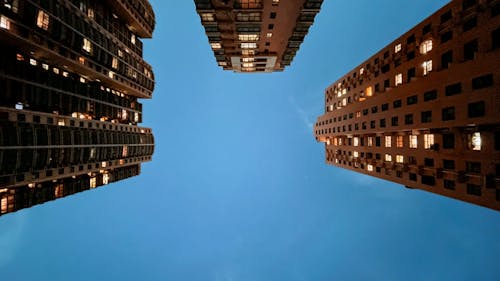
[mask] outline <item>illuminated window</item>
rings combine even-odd
[[[402,163],[404,162],[404,158],[403,155],[396,155],[396,162],[398,163]]]
[[[385,136],[385,147],[391,147],[392,137],[390,136]]]
[[[3,213],[7,213],[8,209],[8,204],[7,197],[4,197],[1,199],[0,208],[2,215]]]
[[[343,98],[342,103],[343,106],[346,106],[347,104],[347,99],[345,98]]]
[[[353,146],[359,146],[359,137],[354,137],[353,140]]]
[[[55,198],[59,198],[64,196],[64,188],[63,184],[57,184],[55,187],[54,194]]]
[[[357,111],[356,114],[356,118],[360,118],[361,116],[361,111]]]
[[[428,74],[428,73],[432,71],[432,60],[427,60],[429,61],[425,61],[422,65],[423,69],[423,74],[424,76]]]
[[[104,185],[109,184],[110,178],[109,174],[105,173],[104,175],[103,173],[103,183]]]
[[[127,157],[128,155],[128,146],[123,146],[122,149],[122,157]]]
[[[114,74],[116,74],[112,71],[109,71],[108,74],[109,77],[113,79],[114,78]]]
[[[385,161],[388,162],[392,162],[392,155],[390,154],[385,154]]]
[[[36,66],[37,65],[37,61],[36,60],[31,58],[30,61],[30,65]]]
[[[254,63],[243,63],[242,66],[245,67],[254,67],[255,66]]]
[[[429,39],[429,40],[424,41],[420,46],[420,53],[422,54],[426,54],[430,51],[432,50],[433,46],[432,40]]]
[[[9,30],[10,28],[10,21],[8,20],[9,19],[3,16],[0,16],[0,28],[6,29]]]
[[[403,79],[402,74],[403,73],[400,73],[396,75],[395,78],[395,86],[397,86],[401,84],[402,84]]]
[[[239,34],[238,37],[239,40],[242,41],[258,41],[259,39],[259,34]]]
[[[136,43],[136,38],[135,34],[132,34],[131,37],[131,43],[135,45]]]
[[[112,60],[112,68],[117,69],[118,67],[118,59],[115,57],[113,57]]]
[[[418,146],[418,140],[417,135],[410,135],[409,138],[409,147],[412,148],[417,148]]]
[[[269,32],[269,33],[266,34],[266,36],[267,38],[271,38],[273,34]]]
[[[49,15],[45,12],[41,10],[39,10],[37,18],[37,26],[42,29],[47,30],[48,30],[50,19],[49,20]]]
[[[367,166],[367,170],[371,172],[373,171],[373,165],[372,164],[368,164]]]
[[[247,42],[245,43],[241,43],[241,48],[244,49],[253,49],[257,48],[257,43],[251,43]]]
[[[242,62],[254,62],[255,59],[253,57],[250,57],[246,58],[242,58]]]
[[[373,137],[368,137],[367,140],[367,146],[371,147],[372,145],[373,147]]]
[[[120,49],[118,49],[118,53],[117,51],[119,57],[123,57],[123,55],[124,55],[122,50]]]
[[[358,156],[359,158],[359,152],[358,151],[354,151],[353,153],[353,157],[357,158]]]
[[[43,62],[42,67],[44,70],[49,70],[49,65],[44,63]]]
[[[90,188],[96,188],[97,184],[97,180],[96,177],[93,177],[89,179]]]
[[[397,53],[401,51],[402,47],[401,43],[396,45],[395,46],[394,52]]]
[[[212,48],[213,49],[220,49],[221,47],[221,43],[217,43],[219,42],[215,43],[210,43],[210,44]]]
[[[404,136],[396,136],[396,147],[401,148],[402,148],[404,144],[403,137]]]
[[[202,21],[207,22],[211,22],[215,21],[215,14],[211,13],[202,13],[201,16]]]
[[[369,97],[373,95],[373,90],[371,86],[369,88],[368,86],[365,90],[365,93],[367,97]]]
[[[434,143],[434,134],[424,134],[424,148],[426,149],[430,149],[431,147]]]
[[[92,51],[92,45],[90,41],[86,38],[84,38],[83,41],[82,49],[89,53],[93,52]]]
[[[88,8],[87,13],[88,17],[93,19],[94,17],[94,10],[92,8]]]
[[[469,149],[476,151],[480,151],[481,150],[482,140],[480,132],[476,132],[472,134],[470,134],[468,135],[468,139]]]
[[[364,68],[362,68],[359,70],[359,74],[362,75],[363,75],[364,71]]]

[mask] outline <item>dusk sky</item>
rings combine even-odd
[[[157,81],[153,99],[144,101],[144,126],[153,128],[155,139],[154,161],[143,164],[140,176],[0,217],[0,281],[51,280],[56,281],[120,280],[171,281],[287,281],[380,280],[389,281],[498,280],[498,257],[500,253],[500,212],[365,176],[325,164],[324,146],[313,138],[312,125],[323,110],[325,88],[448,2],[443,0],[349,0],[326,0],[292,63],[284,72],[268,74],[237,74],[218,67],[192,0],[152,0],[157,22],[153,39],[145,40],[144,57],[153,67]]]

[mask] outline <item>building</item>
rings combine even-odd
[[[320,9],[323,0],[297,0],[293,1],[267,0],[195,0],[196,9],[200,17],[218,65],[225,70],[232,70],[236,72],[264,72],[283,71],[286,66],[290,65],[302,42]]]
[[[153,136],[150,129],[137,126],[142,120],[142,106],[138,98],[151,98],[154,85],[152,69],[142,58],[142,43],[140,37],[151,37],[155,22],[152,8],[147,0],[108,0],[104,1],[82,0],[35,0],[31,1],[5,0],[0,3],[0,100],[0,215],[94,188],[140,174],[140,163],[151,160],[154,147]]]
[[[336,81],[325,90],[325,113],[317,119],[314,129],[316,140],[325,144],[326,160],[328,164],[402,184],[407,187],[419,189],[494,209],[500,210],[500,96],[500,0],[457,0],[451,2],[394,41],[370,58]]]

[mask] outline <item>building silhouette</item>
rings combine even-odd
[[[297,0],[293,1],[267,0],[195,0],[196,9],[200,17],[218,65],[225,70],[232,70],[236,72],[264,72],[283,71],[286,66],[290,65],[302,42],[320,9],[323,0]]]
[[[140,163],[151,160],[154,147],[153,136],[150,129],[136,126],[142,121],[142,107],[137,98],[150,98],[155,84],[151,67],[143,59],[141,37],[151,38],[155,22],[152,8],[147,0],[94,1],[90,0],[39,0],[29,1],[8,0],[0,2],[0,215],[94,188],[140,174]]]
[[[316,140],[325,144],[326,162],[332,165],[398,183],[410,188],[419,189],[494,209],[500,210],[500,96],[500,1],[478,0],[452,1],[332,84],[325,91],[325,113],[317,119],[314,129]]]

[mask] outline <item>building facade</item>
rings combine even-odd
[[[325,113],[317,119],[314,129],[316,140],[325,144],[326,160],[328,164],[402,184],[407,187],[419,189],[494,209],[500,210],[500,69],[500,0],[454,0],[442,8],[331,85],[325,91]]]
[[[150,129],[137,126],[142,122],[142,106],[138,98],[151,98],[154,85],[152,68],[143,59],[141,37],[151,38],[155,23],[154,13],[147,0],[6,0],[0,2],[0,111],[0,215],[94,188],[140,174],[140,163],[151,160],[155,142]]]
[[[200,17],[218,65],[225,70],[232,70],[236,72],[264,72],[283,71],[286,66],[290,65],[301,44],[321,7],[323,0],[296,0],[292,1],[268,0],[195,0],[196,9]]]

